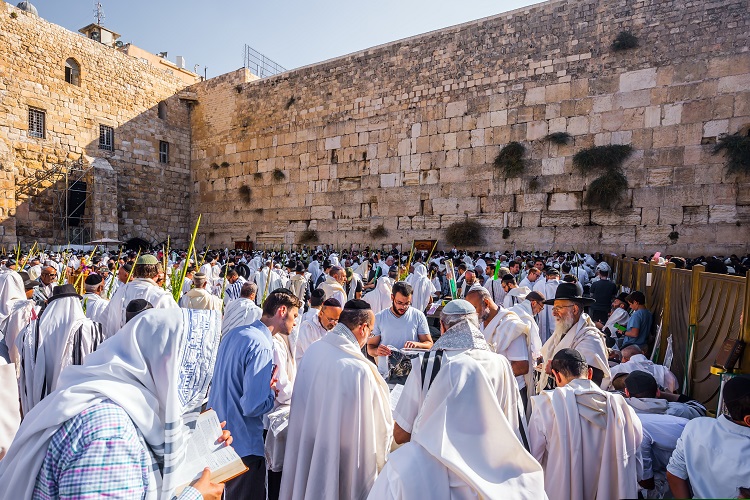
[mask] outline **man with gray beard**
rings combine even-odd
[[[608,364],[608,358],[604,335],[595,325],[589,316],[583,312],[583,307],[592,303],[593,299],[581,297],[575,284],[562,282],[557,288],[554,299],[547,300],[543,303],[551,306],[555,322],[555,331],[542,347],[543,369],[537,388],[539,393],[545,389],[550,382],[554,384],[552,377],[550,362],[556,353],[562,349],[568,348],[576,350],[582,354],[593,373],[591,380],[601,387],[605,388],[609,386],[611,376]]]

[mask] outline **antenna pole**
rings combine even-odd
[[[97,1],[94,4],[94,14],[96,21],[97,25],[102,25],[103,22],[105,18],[105,16],[101,2]]]

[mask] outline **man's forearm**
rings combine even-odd
[[[666,476],[671,490],[674,498],[685,499],[692,498],[690,490],[689,481],[678,477],[674,475],[669,472],[667,472]]]

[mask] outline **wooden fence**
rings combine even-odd
[[[672,263],[662,266],[649,262],[639,261],[607,255],[604,259],[612,268],[614,282],[628,291],[640,290],[646,295],[646,307],[653,313],[657,336],[653,359],[663,362],[667,349],[667,340],[671,335],[673,352],[671,368],[680,382],[682,392],[698,400],[711,409],[716,410],[719,392],[719,377],[711,373],[711,367],[725,339],[740,338],[750,345],[750,272],[744,277],[707,273],[702,265],[695,265],[692,270],[676,269]],[[750,374],[750,347],[747,347],[735,371]]]

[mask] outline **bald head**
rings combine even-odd
[[[639,354],[643,354],[643,351],[636,345],[632,345],[630,346],[624,347],[621,351],[622,362],[626,362],[630,360],[631,357]]]

